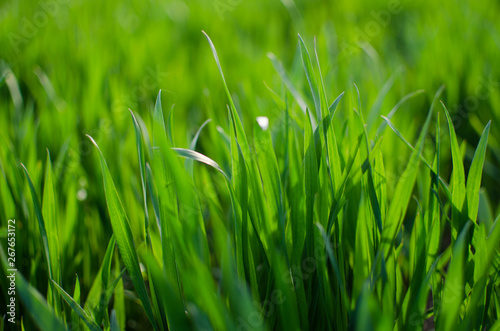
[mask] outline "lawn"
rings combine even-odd
[[[0,266],[0,330],[500,330],[500,3],[490,0],[471,2],[406,0],[374,1],[238,0],[180,1],[3,0],[0,4]]]

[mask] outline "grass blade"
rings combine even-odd
[[[298,35],[301,54],[302,60],[306,77],[310,88],[314,103],[316,112],[317,119],[319,120],[327,114],[322,114],[317,77],[315,72],[312,66],[311,59],[307,48],[300,34]]]
[[[433,112],[435,102],[443,89],[439,89],[436,94],[433,102],[428,113],[426,121],[417,141],[417,147],[412,153],[407,166],[396,187],[394,198],[389,207],[389,210],[386,219],[385,226],[382,232],[382,246],[384,249],[384,256],[387,257],[393,244],[395,237],[401,226],[403,216],[406,212],[416,178],[419,161],[419,156],[424,146],[424,142]]]
[[[466,197],[465,174],[461,154],[456,135],[450,115],[445,105],[441,102],[444,109],[448,124],[449,129],[452,157],[453,169],[451,182],[452,188],[452,202],[453,206],[452,213],[452,223],[454,227],[453,237],[456,237],[457,232],[460,232],[463,225],[466,221],[466,216],[462,214],[463,205]]]
[[[442,302],[446,304],[441,306],[441,310],[437,316],[437,328],[446,331],[450,331],[457,327],[460,320],[460,310],[465,294],[465,266],[467,255],[467,238],[471,222],[467,222],[464,226],[457,239],[453,248],[452,257],[445,282]]]
[[[49,151],[47,149],[47,162],[43,195],[42,212],[46,227],[52,275],[53,279],[59,283],[61,280],[61,262],[59,250],[58,217],[57,219],[57,203],[55,199],[55,191],[53,181],[52,163],[51,163]],[[60,296],[55,292],[53,292],[53,302],[54,308],[57,314],[60,314],[61,308]]]
[[[117,192],[110,172],[108,168],[104,157],[97,144],[92,137],[88,136],[98,150],[103,176],[105,194],[112,227],[122,258],[136,290],[143,305],[149,319],[155,330],[158,329],[153,313],[152,307],[147,294],[146,288],[139,265],[139,262],[129,223],[124,209]]]
[[[271,61],[274,68],[280,77],[282,81],[293,97],[298,104],[300,108],[305,114],[308,107],[306,103],[303,98],[296,89],[286,73],[286,72],[282,64],[276,57],[273,53],[268,53],[267,56]]]
[[[33,202],[35,211],[35,214],[37,218],[44,251],[44,254],[46,261],[48,271],[49,279],[54,279],[52,269],[51,257],[50,252],[47,234],[45,223],[36,190],[30,177],[27,168],[22,164],[21,164],[27,179],[32,197]]]
[[[71,314],[71,329],[74,330],[83,330],[83,326],[80,325],[80,318],[76,311],[72,309]],[[75,285],[73,294],[73,298],[76,303],[76,304],[80,305],[80,299],[81,295],[80,290],[80,282],[77,274],[76,276]]]
[[[138,153],[141,181],[141,185],[143,197],[143,203],[145,219],[145,236],[148,243],[150,239],[149,236],[149,218],[148,211],[146,187],[145,162],[145,158],[143,148],[141,130],[140,126],[133,112],[129,109],[133,121],[136,138],[137,153]]]
[[[102,331],[102,329],[93,321],[76,301],[62,288],[54,281],[52,281],[56,288],[63,298],[68,304],[78,315],[84,322],[91,331]]]
[[[474,155],[470,169],[468,174],[466,187],[467,203],[467,207],[469,219],[475,222],[477,221],[477,218],[479,206],[479,191],[481,184],[481,180],[487,145],[489,132],[491,121],[489,121],[484,129]]]

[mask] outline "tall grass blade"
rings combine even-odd
[[[69,294],[54,281],[52,279],[52,283],[56,286],[55,287],[61,295],[62,297],[68,304],[78,315],[83,321],[91,331],[102,331],[102,330],[82,308]]]
[[[454,227],[454,237],[455,237],[467,220],[465,215],[461,214],[466,196],[465,175],[461,154],[456,135],[450,115],[444,103],[442,103],[448,123],[451,147],[453,169],[451,182],[452,188],[451,192],[452,196],[452,203],[453,207],[452,212],[452,223]]]
[[[487,145],[489,131],[490,129],[491,121],[489,121],[484,129],[474,155],[470,169],[468,174],[466,187],[467,203],[467,207],[469,219],[475,222],[477,221],[477,218],[479,206],[479,191],[481,184],[481,180]]]
[[[155,330],[158,329],[153,313],[151,304],[148,297],[145,285],[139,265],[139,262],[129,223],[124,209],[119,197],[110,172],[103,155],[98,146],[92,137],[88,136],[98,151],[103,175],[104,187],[107,205],[112,227],[121,256],[145,310],[148,317]]]

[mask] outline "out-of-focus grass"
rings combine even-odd
[[[17,219],[18,287],[23,306],[18,307],[19,316],[41,312],[47,319],[23,319],[26,329],[44,325],[120,329],[210,327],[215,329],[250,328],[405,328],[435,325],[450,330],[458,319],[462,328],[490,327],[499,318],[498,237],[500,150],[500,69],[497,58],[500,48],[499,3],[489,0],[479,2],[379,1],[198,1],[100,2],[80,0],[5,1],[0,4],[0,207],[2,231],[8,219]],[[201,29],[214,41],[226,81],[222,85],[219,71]],[[260,115],[269,118],[267,130],[255,122]],[[198,165],[194,161],[205,163],[219,171]],[[213,121],[198,131],[207,118]],[[442,84],[446,88],[433,99]],[[91,142],[99,146],[104,160]]]

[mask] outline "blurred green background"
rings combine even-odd
[[[272,53],[283,65],[290,80],[309,106],[312,101],[304,74],[297,39],[298,32],[313,50],[314,36],[330,100],[344,91],[348,93],[337,114],[342,119],[342,107],[350,107],[356,98],[353,82],[359,87],[365,117],[370,115],[370,110],[380,106],[385,115],[405,94],[424,88],[428,97],[413,101],[398,113],[393,121],[410,142],[417,135],[431,97],[441,85],[447,86],[442,98],[451,113],[460,140],[465,140],[465,164],[470,162],[481,131],[490,119],[492,124],[483,180],[484,194],[496,207],[500,199],[500,64],[500,2],[492,0],[474,1],[359,1],[239,0],[179,1],[1,0],[0,5],[0,119],[0,153],[3,175],[12,184],[21,175],[18,164],[24,162],[37,183],[41,182],[46,149],[50,150],[61,192],[60,203],[65,206],[65,219],[74,219],[74,225],[65,228],[66,235],[82,234],[74,238],[66,237],[65,279],[71,279],[76,272],[81,276],[83,294],[88,291],[104,253],[103,246],[112,232],[108,223],[98,160],[85,134],[91,134],[100,146],[119,187],[133,187],[121,191],[126,204],[140,206],[137,162],[130,108],[142,117],[147,127],[158,90],[162,88],[165,113],[174,104],[175,145],[185,147],[199,127],[207,118],[213,119],[200,142],[199,150],[228,168],[228,155],[213,141],[221,139],[216,126],[227,128],[227,100],[208,44],[200,30],[206,31],[216,46],[227,81],[246,127],[251,129],[256,116],[269,116],[272,125],[284,111],[275,102],[269,88],[282,97],[286,89],[270,59]],[[398,158],[410,152],[403,144],[395,139],[383,147],[388,170],[397,175],[403,168]],[[1,217],[28,219],[32,206],[22,196],[12,196],[17,203],[10,205],[0,198]],[[25,260],[21,270],[25,274],[41,272],[32,267],[42,260],[35,244],[22,248],[27,256],[35,256],[35,262]],[[140,218],[140,207],[130,209],[130,219]],[[443,173],[451,173],[451,162],[442,162]],[[450,160],[449,150],[442,150],[443,160]]]
[[[67,137],[72,136],[75,144],[88,132],[99,129],[103,118],[109,119],[111,137],[104,144],[103,148],[131,129],[127,108],[143,114],[150,110],[159,88],[165,91],[168,102],[176,105],[175,118],[181,142],[209,116],[222,123],[226,122],[225,100],[213,60],[201,29],[209,34],[217,47],[229,84],[237,98],[243,117],[248,120],[260,115],[272,116],[278,111],[263,82],[280,92],[280,80],[267,56],[269,51],[282,61],[296,87],[308,98],[298,50],[297,32],[311,45],[315,36],[327,86],[334,96],[344,90],[351,91],[353,82],[359,86],[365,108],[369,110],[388,78],[401,70],[389,94],[383,100],[384,107],[390,109],[405,93],[424,88],[430,95],[442,84],[446,85],[445,102],[454,118],[459,135],[475,143],[478,138],[477,130],[489,120],[499,118],[499,60],[500,40],[498,16],[500,4],[496,1],[467,2],[391,1],[254,1],[232,0],[200,1],[90,1],[76,0],[18,1],[4,0],[0,6],[0,57],[18,79],[23,102],[31,107],[39,124],[36,141],[39,149],[59,150]],[[17,126],[14,106],[7,88],[1,88],[0,95],[2,118],[8,136],[13,136]],[[498,148],[498,121],[492,121],[493,146]],[[492,165],[486,169],[498,184],[498,174]],[[421,114],[407,115],[408,125]]]

